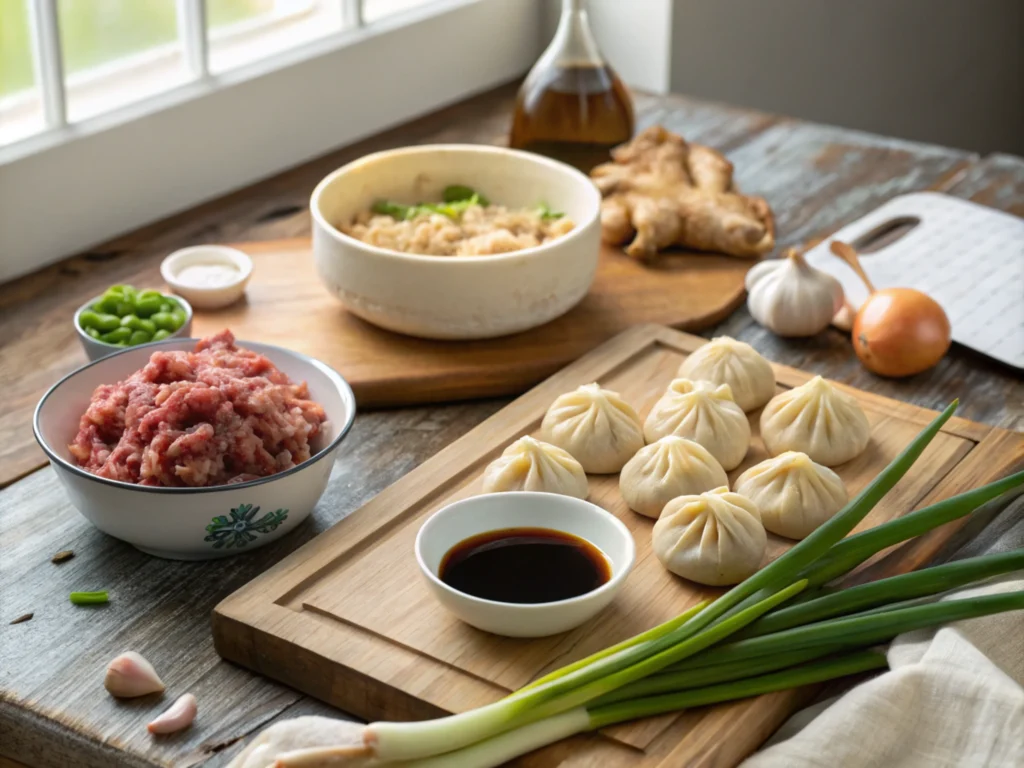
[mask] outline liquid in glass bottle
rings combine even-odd
[[[509,143],[511,147],[535,152],[562,160],[586,172],[596,165],[609,160],[611,148],[631,139],[634,127],[633,107],[626,87],[602,57],[591,32],[583,0],[563,0],[562,14],[554,39],[528,74],[518,94]]]

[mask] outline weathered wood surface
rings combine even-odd
[[[0,753],[33,766],[222,766],[238,748],[237,742],[270,722],[302,713],[338,713],[296,692],[219,660],[212,646],[208,613],[219,601],[496,411],[503,402],[484,401],[454,406],[361,413],[340,452],[328,491],[307,523],[276,545],[230,560],[208,563],[176,563],[152,559],[94,530],[71,507],[50,469],[42,469],[27,422],[0,416],[0,478],[27,476],[0,492]],[[0,383],[7,399],[31,408],[38,392],[84,359],[70,328],[70,311],[110,283],[127,280],[153,284],[160,259],[173,249],[193,244],[309,236],[307,201],[313,186],[326,172],[367,151],[428,141],[502,141],[515,89],[506,86],[124,237],[0,288]],[[959,151],[918,145],[671,97],[636,99],[641,127],[659,121],[691,138],[722,148],[738,165],[738,179],[747,192],[767,195],[779,217],[782,246],[824,235],[899,192],[932,187],[1024,214],[1024,161],[1003,156],[979,159]],[[844,335],[831,331],[806,342],[781,341],[760,330],[743,307],[705,337],[726,332],[751,342],[771,359],[931,409],[958,395],[963,398],[962,416],[991,425],[1024,428],[1021,383],[1010,372],[980,357],[955,348],[938,369],[906,381],[884,381],[864,372],[851,356]],[[151,711],[143,705],[115,705],[101,688],[104,663],[128,647],[144,652],[155,662],[173,694],[189,688],[200,697],[200,719],[189,733],[156,742],[142,728]],[[110,587],[113,603],[99,610],[75,609],[66,601],[69,590]],[[48,562],[53,552],[74,548],[77,557],[59,567]],[[7,622],[32,610],[33,620],[10,627]]]
[[[472,629],[447,612],[430,594],[410,553],[422,522],[444,505],[479,494],[484,467],[521,434],[537,434],[545,411],[558,395],[594,380],[621,394],[644,419],[675,375],[682,361],[705,340],[659,326],[634,326],[537,386],[373,499],[369,504],[215,607],[213,625],[215,646],[222,655],[369,720],[423,719],[444,712],[460,712],[498,700],[540,676],[656,626],[722,592],[673,577],[663,569],[651,551],[652,520],[631,512],[620,494],[618,475],[590,476],[590,499],[616,516],[631,530],[637,549],[635,568],[614,603],[597,617],[574,630],[550,638],[522,641],[495,637]],[[605,733],[616,742],[593,745],[607,767],[656,766],[671,753],[677,765],[730,764],[754,750],[768,733],[749,728],[749,722],[781,723],[800,699],[800,691],[617,726]],[[879,526],[914,509],[998,479],[1024,465],[1024,435],[953,418],[942,430],[912,469],[854,531]],[[835,468],[851,496],[859,492],[910,443],[935,412],[856,390],[847,390],[860,402],[872,426],[870,447],[854,460]],[[968,521],[964,519],[940,528],[874,562],[853,577],[857,580],[895,575],[922,567]],[[759,434],[760,409],[749,414],[753,439],[743,463],[729,473],[730,481],[768,456]],[[811,375],[783,366],[775,366],[779,392],[806,382]],[[770,534],[764,564],[782,554],[793,542]],[[530,766],[560,766],[559,757],[547,749],[531,757]]]

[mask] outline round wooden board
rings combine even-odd
[[[459,342],[421,340],[381,330],[351,315],[323,287],[315,273],[307,238],[236,245],[254,258],[255,268],[244,300],[222,311],[196,312],[192,332],[200,336],[229,327],[238,338],[282,345],[318,358],[338,369],[352,385],[360,405],[398,405],[446,401],[519,393],[625,329],[636,324],[656,323],[694,332],[715,324],[729,315],[744,300],[744,274],[754,262],[724,256],[690,253],[667,254],[654,266],[643,265],[612,247],[603,249],[597,277],[588,296],[569,313],[541,327],[501,339]]]

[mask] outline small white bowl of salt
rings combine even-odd
[[[252,273],[253,264],[248,255],[236,249],[218,245],[200,245],[177,250],[165,258],[161,265],[161,276],[175,293],[185,298],[195,309],[206,310],[219,309],[235,302],[244,294],[245,287]]]

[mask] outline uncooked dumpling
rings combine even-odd
[[[752,411],[768,402],[775,392],[775,377],[770,363],[747,344],[728,337],[717,337],[699,348],[685,359],[678,371],[677,377],[693,380],[705,380],[717,384],[729,384],[736,403],[746,412]]]
[[[692,381],[688,379],[675,379],[655,405],[643,424],[646,441],[653,442],[668,435],[674,435],[695,441],[708,450],[726,470],[732,470],[740,464],[747,453],[751,434],[749,422],[744,412],[735,402],[728,384],[716,385],[707,381]]]
[[[582,466],[587,473],[602,474],[619,472],[623,466],[644,444],[641,422],[635,410],[616,392],[604,389],[595,383],[582,386],[556,399],[545,415],[541,428],[543,439],[569,452]]]
[[[851,460],[864,451],[870,439],[869,424],[865,414],[855,399],[818,375],[804,384],[782,393],[773,398],[762,413],[760,423],[762,439],[770,454],[776,456],[787,451],[804,452],[815,462],[829,466],[835,466]]]
[[[483,493],[510,491],[532,491],[554,493],[583,498],[588,495],[588,481],[582,466],[566,450],[526,435],[507,447],[485,470],[483,480]]]
[[[665,569],[690,580],[711,586],[736,585],[757,571],[764,556],[767,538],[757,507],[750,499],[722,487],[699,495],[681,496],[668,502],[652,530],[652,549]]]
[[[728,479],[724,469],[710,452],[696,442],[670,434],[641,449],[623,468],[620,475],[620,492],[631,509],[646,516],[657,518],[668,501],[679,496],[699,493],[727,485]]]
[[[803,539],[842,508],[848,502],[848,494],[841,478],[832,470],[813,461],[804,453],[788,451],[749,468],[734,483],[734,490],[752,500],[758,507],[763,525],[768,531],[793,539]]]

